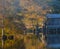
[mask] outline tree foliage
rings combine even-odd
[[[57,14],[55,13],[59,14],[60,12],[60,0],[54,0],[49,3],[49,4],[51,8],[51,13],[54,13]]]

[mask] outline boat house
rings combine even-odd
[[[46,37],[45,38],[47,45],[48,48],[60,48],[60,14],[47,14],[46,17],[47,17],[47,21],[45,23],[45,35]]]

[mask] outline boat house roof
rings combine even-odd
[[[60,14],[47,14],[46,17],[49,18],[60,18]]]

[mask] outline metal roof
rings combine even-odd
[[[47,25],[48,28],[60,28],[60,25]]]
[[[60,48],[60,44],[50,44],[46,46],[49,48]]]
[[[47,14],[46,17],[49,18],[60,18],[60,14]]]

